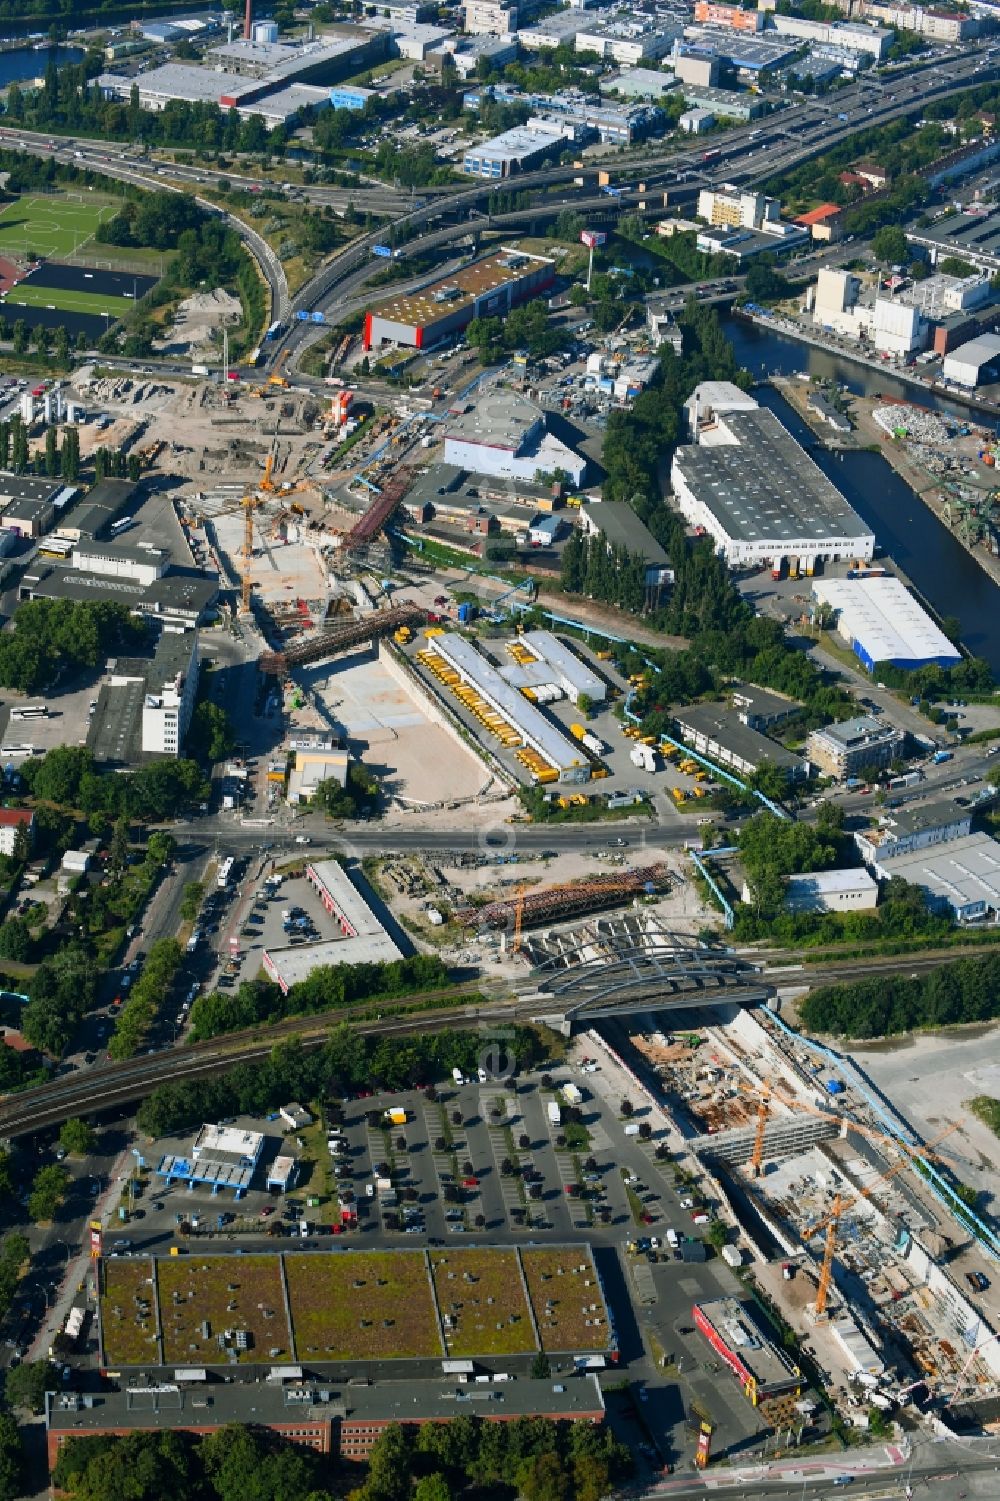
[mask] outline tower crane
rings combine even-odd
[[[874,1181],[856,1194],[846,1198],[840,1194],[836,1194],[830,1211],[803,1232],[803,1240],[807,1242],[825,1229],[824,1251],[820,1271],[814,1308],[817,1317],[822,1317],[826,1309],[832,1277],[832,1266],[839,1221],[846,1212],[860,1201],[870,1199],[876,1190],[884,1185],[911,1163],[911,1158],[905,1154]],[[952,1122],[935,1137],[924,1151],[924,1155],[935,1155],[929,1149],[959,1128],[957,1123]]]
[[[769,1082],[765,1082],[761,1090],[753,1148],[750,1164],[751,1174],[755,1179],[761,1175],[766,1127],[770,1112],[770,1103],[771,1091]]]

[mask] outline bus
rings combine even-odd
[[[269,327],[265,335],[265,342],[273,342],[284,330],[284,324],[279,320],[275,320]]]
[[[53,534],[42,541],[39,546],[39,555],[43,557],[61,558],[65,559],[71,554],[76,544],[72,539]]]
[[[27,705],[12,708],[10,712],[10,720],[15,721],[48,718],[50,711],[46,705]]]
[[[217,873],[217,888],[224,889],[228,888],[232,875],[235,862],[234,857],[228,857],[220,863]]]
[[[111,538],[117,537],[129,529],[136,524],[134,517],[129,516],[119,519],[112,524],[109,530],[109,534]]]

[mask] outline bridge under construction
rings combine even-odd
[[[334,629],[315,633],[282,651],[263,654],[258,662],[260,672],[280,678],[286,677],[293,668],[334,656],[366,641],[377,639],[393,632],[401,626],[414,624],[426,618],[426,612],[418,606],[408,602],[400,602],[387,609],[370,611]]]

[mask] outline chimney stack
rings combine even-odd
[[[253,13],[252,0],[246,0],[245,13],[244,36],[247,41],[250,41],[252,37],[252,21]]]

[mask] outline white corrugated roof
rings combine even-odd
[[[813,595],[839,612],[838,629],[843,636],[859,643],[873,662],[909,661],[948,658],[957,661],[961,655],[900,581],[890,576],[857,579],[824,579],[813,583]]]

